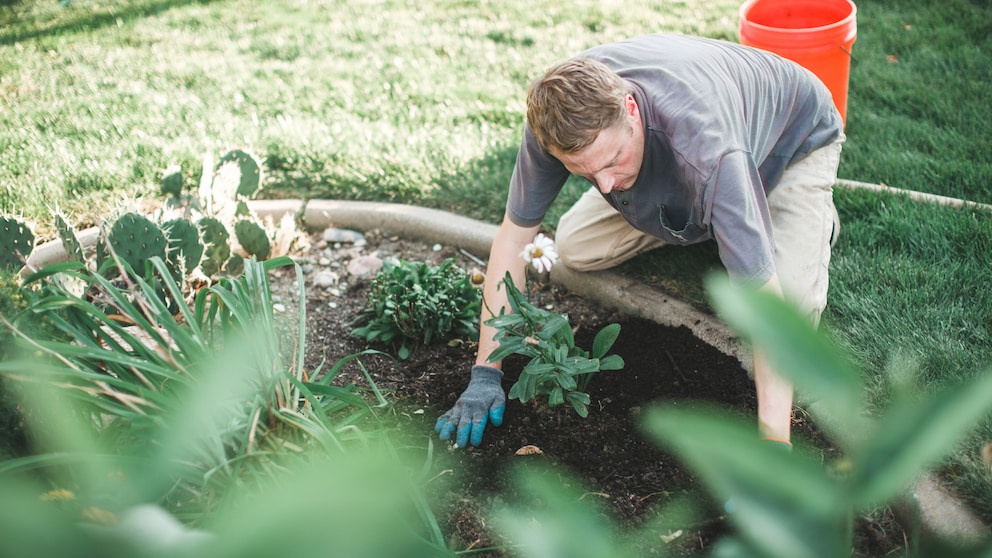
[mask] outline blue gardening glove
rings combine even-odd
[[[501,385],[502,373],[498,368],[482,365],[474,365],[471,370],[471,379],[468,385],[451,410],[442,415],[436,422],[435,429],[441,440],[449,440],[457,427],[456,443],[458,447],[466,447],[470,441],[473,446],[480,446],[487,421],[498,427],[502,422],[506,400],[504,391]]]

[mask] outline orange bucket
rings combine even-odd
[[[835,104],[845,122],[852,46],[856,39],[856,6],[849,0],[747,0],[740,9],[740,40],[742,44],[770,51],[797,62],[818,76],[831,92]]]

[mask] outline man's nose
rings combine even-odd
[[[614,189],[616,185],[616,181],[615,177],[604,175],[596,178],[596,182],[602,194],[608,194]]]

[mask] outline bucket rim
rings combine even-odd
[[[845,4],[850,7],[850,13],[839,21],[825,25],[813,27],[795,28],[788,28],[769,26],[753,22],[747,18],[747,14],[753,6],[763,0],[746,0],[739,9],[739,18],[743,25],[745,24],[759,30],[777,33],[793,34],[832,31],[836,29],[849,27],[856,21],[857,7],[852,0],[840,0],[836,3]]]

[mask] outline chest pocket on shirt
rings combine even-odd
[[[658,207],[659,215],[659,222],[661,226],[662,239],[667,243],[685,245],[693,244],[708,239],[708,231],[707,227],[695,224],[691,217],[680,219],[671,214],[671,210],[664,205]]]

